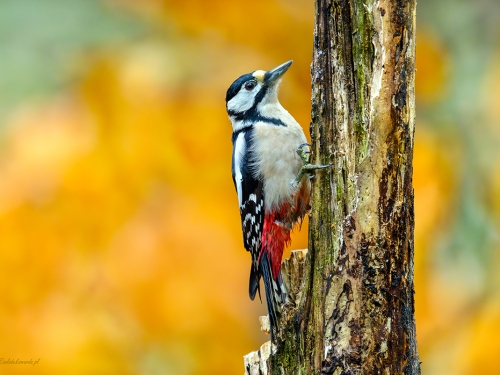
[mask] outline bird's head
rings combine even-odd
[[[234,127],[236,123],[240,123],[250,121],[257,116],[262,113],[262,107],[269,105],[279,105],[277,94],[278,87],[282,77],[292,63],[292,61],[288,61],[269,71],[258,70],[241,76],[233,82],[227,91],[226,96],[226,109]]]

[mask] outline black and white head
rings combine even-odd
[[[277,91],[281,78],[293,62],[289,61],[269,71],[258,70],[241,76],[233,82],[227,91],[226,96],[226,109],[233,126],[233,131],[237,131],[250,125],[254,122],[260,120],[265,119],[273,121],[273,119],[267,119],[265,113],[269,112],[265,107],[272,106],[281,106],[278,100]]]

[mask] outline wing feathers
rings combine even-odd
[[[233,158],[233,177],[239,200],[244,244],[245,249],[251,253],[252,261],[252,265],[250,274],[249,289],[250,298],[253,300],[257,291],[260,293],[259,284],[260,279],[259,264],[259,256],[261,248],[261,244],[260,240],[262,235],[264,212],[264,205],[263,182],[255,178],[249,169],[252,162],[252,146],[251,148],[253,130],[250,128],[242,130],[234,139]]]

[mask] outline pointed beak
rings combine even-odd
[[[264,80],[265,84],[271,85],[275,83],[281,78],[291,65],[293,61],[294,60],[289,60],[291,61],[286,62],[271,70],[265,73]]]

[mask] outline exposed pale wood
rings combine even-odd
[[[269,373],[268,360],[271,355],[272,347],[270,340],[269,342],[264,343],[258,351],[252,352],[244,356],[245,375],[263,375]]]
[[[307,249],[302,250],[296,250],[291,252],[290,258],[283,261],[282,266],[282,275],[285,285],[287,289],[289,298],[291,303],[296,304],[300,302],[302,296],[304,276],[304,269],[305,261],[307,253]]]

